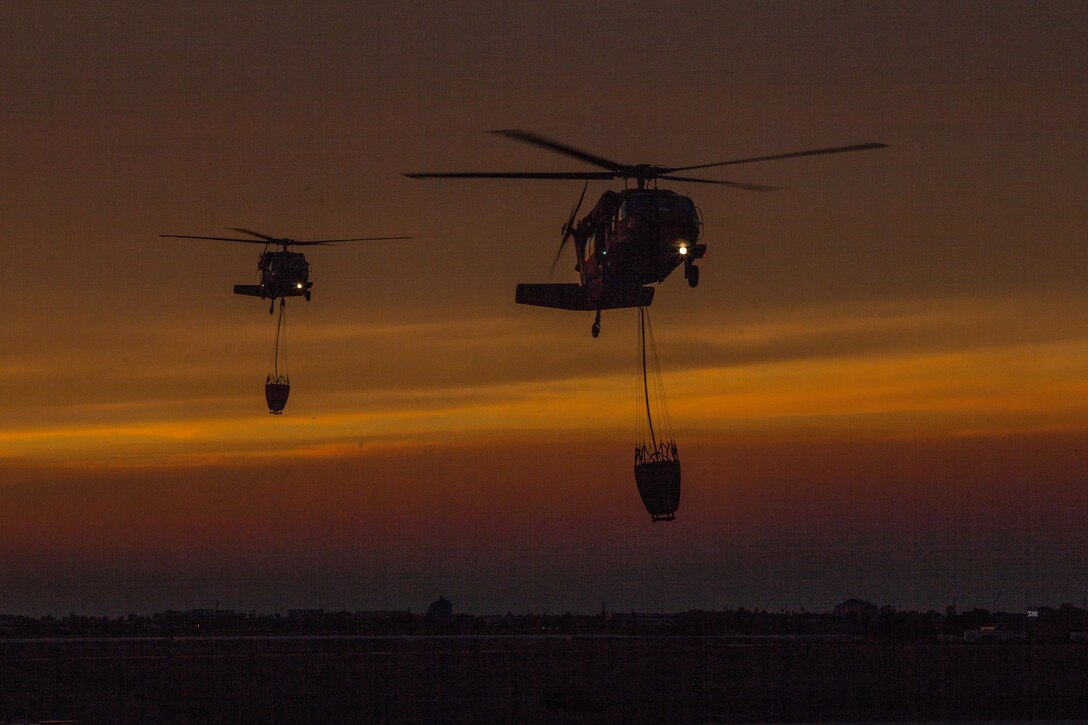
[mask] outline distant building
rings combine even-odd
[[[847,617],[851,616],[860,617],[874,617],[880,612],[879,607],[867,601],[855,598],[851,598],[836,605],[833,611],[833,615],[839,617]]]
[[[425,619],[430,622],[447,622],[452,618],[453,614],[452,603],[443,596],[430,604],[426,613]]]
[[[1019,641],[1027,640],[1025,632],[1000,629],[995,626],[984,626],[977,629],[965,630],[963,637],[964,642],[996,642]]]
[[[317,608],[315,609],[289,609],[287,613],[288,618],[297,619],[303,619],[307,620],[312,619],[317,619],[323,617],[325,613],[324,609]]]
[[[370,611],[358,611],[354,613],[354,619],[360,626],[369,627],[403,621],[411,618],[410,610],[372,610]]]
[[[670,613],[655,613],[629,612],[627,613],[613,613],[611,621],[621,626],[640,627],[648,627],[653,628],[671,626],[675,624],[677,619],[677,615]]]

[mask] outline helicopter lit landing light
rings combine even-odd
[[[304,286],[302,283],[297,283],[296,286],[297,289],[303,289],[303,285]]]
[[[688,248],[685,243],[684,245],[683,243],[679,246],[678,251],[681,256],[688,254]]]

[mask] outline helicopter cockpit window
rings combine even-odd
[[[690,198],[676,195],[678,196],[662,197],[659,203],[659,212],[678,216],[691,217],[694,213],[694,205]]]
[[[621,207],[621,214],[620,218],[623,223],[628,226],[636,226],[647,221],[652,219],[655,215],[655,210],[654,203],[645,196],[639,195],[632,195],[624,201]]]
[[[697,224],[697,214],[690,198],[683,196],[676,195],[657,199],[656,213],[659,220],[664,223],[686,226]]]

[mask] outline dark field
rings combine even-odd
[[[84,722],[223,723],[366,722],[729,722],[1003,720],[1088,718],[1088,647],[1081,644],[992,643],[984,644],[917,644],[682,637],[504,637],[204,638],[172,639],[0,640],[0,723],[68,719]]]

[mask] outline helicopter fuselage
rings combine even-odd
[[[629,289],[664,281],[681,263],[689,267],[705,254],[706,246],[698,243],[701,233],[701,223],[698,212],[691,199],[668,190],[648,189],[628,189],[618,192],[608,191],[574,229],[573,234],[579,261],[577,267],[583,285],[599,285],[607,289]]]
[[[707,245],[699,243],[702,227],[698,212],[691,199],[668,190],[648,189],[605,191],[595,207],[570,230],[575,243],[579,284],[518,284],[514,300],[521,304],[573,310],[598,310],[649,306],[652,302],[654,289],[645,285],[662,282],[680,265],[684,265],[689,285],[695,287],[698,282],[698,268],[693,263],[704,256]]]
[[[302,296],[308,301],[311,295],[312,283],[309,279],[310,266],[302,253],[287,251],[266,251],[259,257],[258,266],[260,277],[260,285],[236,285],[234,289],[235,294],[255,296],[265,299],[272,299]]]

